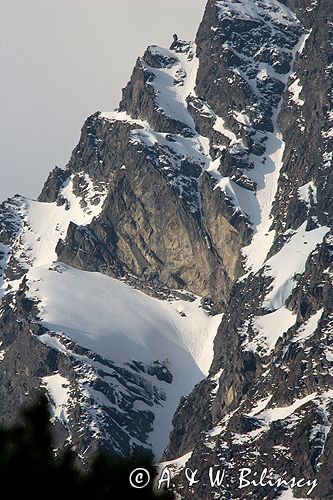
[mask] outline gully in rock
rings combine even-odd
[[[116,111],[95,113],[85,121],[78,144],[65,168],[52,170],[37,201],[18,195],[0,204],[0,424],[8,426],[19,418],[21,404],[32,400],[41,392],[47,395],[52,414],[51,425],[57,454],[72,444],[78,466],[90,470],[97,452],[127,457],[149,455],[159,466],[158,488],[168,487],[181,500],[289,500],[295,498],[333,499],[333,127],[332,2],[328,0],[209,0],[194,42],[182,41],[176,34],[170,49],[152,45],[139,58]],[[138,463],[135,487],[145,484],[147,477]]]

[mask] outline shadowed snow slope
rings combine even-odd
[[[29,273],[29,296],[38,301],[42,323],[52,331],[63,333],[79,345],[119,364],[133,360],[151,364],[155,361],[163,362],[173,376],[173,383],[160,382],[161,386],[167,395],[165,406],[157,409],[156,421],[154,426],[157,430],[151,437],[154,450],[157,456],[163,452],[171,426],[171,419],[181,396],[188,393],[208,372],[213,355],[213,340],[222,315],[208,316],[200,306],[200,298],[191,302],[183,300],[163,301],[150,297],[120,281],[100,274],[81,271],[58,263],[51,269],[45,267],[33,268]]]

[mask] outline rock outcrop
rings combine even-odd
[[[183,400],[174,418],[174,428],[164,457],[169,460],[192,452],[185,466],[201,471],[202,480],[189,489],[186,498],[332,498],[333,492],[328,467],[331,458],[332,384],[332,370],[330,362],[332,242],[331,177],[332,156],[331,111],[332,82],[331,78],[332,40],[329,2],[268,2],[267,12],[282,13],[281,3],[286,4],[297,17],[295,24],[298,37],[300,24],[303,33],[294,47],[294,62],[290,71],[288,64],[277,62],[282,82],[286,73],[288,79],[281,103],[277,103],[275,144],[280,150],[269,149],[278,172],[273,185],[267,175],[265,188],[256,190],[260,202],[261,194],[266,196],[266,204],[262,206],[261,218],[250,245],[244,249],[247,271],[233,287],[227,308],[215,339],[214,356],[209,377],[198,385],[189,397]],[[245,19],[264,6],[259,2],[239,2],[250,9],[244,14],[240,5],[229,2],[214,2],[215,6],[207,6],[206,17],[208,26],[215,8],[239,9],[239,13],[228,22],[235,22],[230,44],[240,62],[230,59],[229,66],[235,73],[249,53],[240,53],[239,23],[243,23],[244,31],[248,32]],[[225,469],[227,479],[221,487],[210,485],[205,475],[211,465],[214,470]],[[240,470],[247,467],[252,470],[247,479],[254,482],[240,489]],[[259,477],[266,467],[272,483],[259,484]],[[189,485],[181,472],[178,477],[179,492]],[[299,486],[291,478],[307,478]],[[268,21],[269,13],[253,25]],[[286,480],[281,486],[276,481],[280,476]],[[266,221],[262,210],[272,214]]]
[[[0,332],[1,336],[0,391],[0,421],[7,424],[17,418],[20,406],[43,390],[49,394],[58,449],[72,443],[83,465],[88,466],[96,449],[125,455],[147,450],[158,458],[167,444],[163,459],[175,463],[175,489],[181,498],[202,500],[214,498],[333,498],[330,476],[333,381],[332,376],[332,189],[333,122],[332,105],[332,18],[330,0],[209,0],[194,44],[175,37],[169,50],[152,45],[137,62],[118,109],[110,113],[97,112],[86,120],[78,143],[65,170],[57,167],[50,173],[37,203],[18,196],[0,205]],[[210,467],[226,469],[227,481],[212,486],[205,475]],[[189,487],[181,463],[200,472],[200,480]],[[253,482],[239,490],[239,470],[250,467]],[[266,469],[275,471],[273,483],[257,484],[255,479]],[[279,476],[289,478],[281,485],[274,483]],[[304,480],[294,485],[292,477]]]

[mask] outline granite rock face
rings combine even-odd
[[[2,423],[17,418],[20,406],[33,398],[39,389],[48,391],[54,410],[56,437],[60,447],[72,442],[83,465],[88,466],[94,451],[100,447],[111,453],[129,454],[144,449],[159,458],[166,444],[173,414],[180,398],[207,374],[212,354],[212,342],[222,310],[228,302],[230,290],[242,270],[240,247],[250,241],[252,231],[247,216],[236,210],[230,199],[219,190],[214,175],[207,174],[213,142],[199,132],[186,102],[195,96],[196,75],[199,63],[194,44],[176,40],[172,50],[151,46],[137,63],[118,110],[112,113],[95,113],[84,123],[80,140],[65,170],[57,167],[50,173],[37,202],[18,196],[1,206],[1,279],[2,291],[1,313],[3,388],[3,399],[6,410],[1,413]],[[33,345],[30,363],[20,352],[23,347],[19,332],[24,332],[24,341]],[[16,357],[18,366],[15,390],[8,392],[12,373],[9,368]],[[110,335],[109,340],[101,342],[105,335]],[[17,307],[23,302],[27,309]]]
[[[174,54],[151,46],[138,62],[128,85],[124,91],[119,111],[111,114],[97,114],[89,118],[83,128],[80,141],[67,167],[75,178],[84,170],[94,182],[106,186],[107,194],[100,216],[84,229],[89,232],[89,242],[80,228],[70,227],[66,239],[57,246],[59,260],[74,266],[103,272],[113,276],[132,275],[140,279],[142,287],[178,289],[185,288],[203,297],[212,299],[218,309],[227,302],[229,291],[241,269],[240,247],[249,240],[251,230],[245,218],[238,217],[226,199],[214,190],[216,183],[204,173],[209,160],[205,151],[207,139],[198,134],[195,122],[187,109],[187,92],[195,92],[190,86],[198,61],[189,43],[175,48]],[[166,88],[165,92],[170,101],[171,116],[159,105],[155,88],[164,85],[161,74],[179,77],[171,83],[177,90]],[[51,201],[43,193],[55,191],[47,185],[57,183],[56,173],[46,182],[40,201]],[[78,194],[85,187],[76,181]],[[175,101],[184,97],[184,103]]]
[[[18,417],[18,409],[42,390],[47,391],[52,407],[57,449],[72,443],[85,467],[97,449],[125,455],[145,449],[159,457],[165,445],[164,460],[175,461],[175,489],[181,498],[202,500],[214,498],[333,498],[330,479],[332,430],[332,262],[333,258],[332,211],[332,161],[333,147],[332,82],[333,40],[331,6],[329,0],[209,0],[194,44],[175,38],[169,50],[152,45],[137,62],[118,109],[110,113],[97,112],[85,121],[80,139],[65,170],[57,167],[49,175],[37,203],[19,196],[0,205],[0,245],[1,421],[7,423]],[[308,485],[251,485],[239,490],[239,469],[249,467],[258,477],[265,468],[280,476],[319,482],[313,493]],[[210,466],[227,470],[228,482],[213,487],[204,476]],[[180,464],[201,472],[202,480],[189,487]]]
[[[331,457],[332,387],[331,347],[332,289],[332,222],[331,193],[332,141],[331,108],[332,85],[331,72],[332,54],[331,7],[327,1],[314,2],[267,2],[267,9],[277,13],[283,3],[297,16],[297,31],[300,23],[302,32],[284,92],[275,117],[276,144],[280,144],[280,151],[274,155],[275,167],[280,168],[274,184],[269,187],[269,174],[264,191],[270,203],[261,206],[272,214],[266,222],[263,214],[250,245],[244,249],[246,273],[232,288],[228,305],[215,339],[214,356],[209,377],[195,388],[191,395],[184,399],[174,417],[174,428],[164,457],[169,460],[192,452],[185,466],[201,471],[203,479],[188,490],[186,498],[286,498],[300,497],[333,498],[331,478],[328,470]],[[270,477],[303,478],[319,483],[314,490],[303,482],[299,487],[291,483],[258,485],[252,484],[240,489],[240,471],[243,467],[253,470],[247,480],[256,481],[264,469],[273,471]],[[237,25],[247,16],[239,5],[228,2],[212,2],[205,13],[209,24],[217,9],[226,4],[240,12],[227,23],[237,20],[232,37],[238,37]],[[227,479],[222,486],[211,486],[205,474],[211,465],[214,470],[225,469]],[[178,488],[181,493],[188,484],[182,473],[178,474]],[[261,2],[245,2],[251,13]],[[238,65],[231,61],[230,70],[239,74]],[[233,46],[235,54],[242,59],[239,49]],[[268,189],[274,189],[272,197]],[[260,188],[257,194],[260,203]]]

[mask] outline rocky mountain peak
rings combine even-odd
[[[240,493],[237,487],[237,470],[249,466],[255,474],[272,467],[277,475],[304,476],[310,481],[318,480],[316,498],[330,498],[333,494],[329,480],[332,407],[332,202],[332,24],[329,0],[209,0],[194,43],[180,40],[176,34],[169,49],[151,45],[136,64],[117,111],[96,113],[87,119],[66,169],[55,168],[49,176],[37,202],[18,196],[0,206],[1,365],[0,416],[5,423],[16,417],[19,405],[42,389],[49,394],[59,448],[71,442],[85,466],[98,447],[124,455],[144,449],[159,457],[166,446],[173,416],[173,429],[163,458],[174,465],[176,489],[181,498],[187,486],[181,469],[186,465],[191,468],[228,467],[230,482],[219,487],[201,481],[188,490],[185,498],[294,498],[308,493],[290,483],[275,487],[251,484]]]

